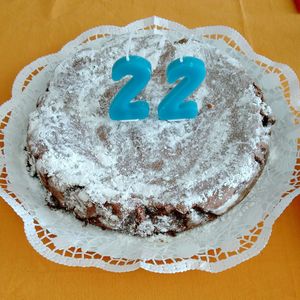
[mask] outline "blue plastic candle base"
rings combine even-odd
[[[182,103],[177,111],[168,110],[160,109],[159,115],[159,119],[162,120],[172,120],[193,119],[197,117],[198,113],[198,108],[197,103],[196,103],[192,101],[189,101],[185,103]]]
[[[109,115],[112,120],[116,121],[120,121],[125,120],[123,121],[136,120],[141,120],[146,119],[149,115],[149,106],[147,102],[143,101],[139,101],[135,103],[129,103],[128,110],[127,108],[124,112],[122,109],[115,109],[111,107],[109,110]]]

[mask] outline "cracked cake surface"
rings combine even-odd
[[[27,140],[28,161],[31,167],[32,174],[36,174],[48,191],[48,201],[50,205],[72,211],[77,218],[101,227],[144,237],[160,233],[175,234],[205,223],[224,213],[244,198],[258,178],[266,162],[268,152],[271,127],[274,122],[270,109],[264,101],[262,92],[238,61],[210,45],[206,41],[166,39],[159,35],[132,37],[129,53],[145,57],[152,64],[152,77],[145,88],[135,99],[146,99],[150,107],[150,115],[146,120],[125,122],[109,120],[108,109],[113,97],[128,80],[129,76],[117,82],[112,81],[111,70],[114,62],[124,56],[128,35],[107,37],[101,47],[82,49],[69,57],[57,66],[46,91],[37,101],[37,108],[30,116]],[[171,85],[166,82],[165,72],[168,64],[183,55],[194,56],[203,60],[207,71],[205,80],[189,98],[197,102],[199,110],[197,118],[191,120],[161,121],[157,119],[157,106],[170,89],[178,83]]]

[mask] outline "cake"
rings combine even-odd
[[[29,171],[40,180],[47,191],[47,202],[50,207],[63,209],[73,213],[79,220],[107,229],[142,237],[163,234],[173,235],[204,224],[215,219],[243,200],[258,179],[267,161],[273,117],[269,106],[265,103],[262,91],[237,60],[209,44],[206,40],[167,38],[155,34],[149,35],[137,34],[130,41],[130,54],[145,57],[152,64],[152,77],[145,88],[135,99],[146,99],[150,106],[150,116],[144,120],[124,122],[110,120],[108,111],[111,100],[130,77],[114,82],[110,76],[114,62],[125,55],[129,39],[127,35],[105,37],[101,45],[80,49],[59,64],[53,73],[46,90],[37,100],[36,109],[29,117],[26,151]],[[206,77],[203,83],[189,98],[197,102],[199,110],[198,116],[192,120],[163,121],[158,119],[157,112],[158,104],[173,86],[166,82],[166,68],[171,61],[185,55],[193,56],[203,60],[206,67]]]

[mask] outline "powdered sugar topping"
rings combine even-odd
[[[36,170],[54,179],[57,187],[76,186],[82,187],[87,200],[102,203],[110,199],[116,199],[128,209],[136,204],[156,200],[162,203],[184,203],[188,208],[197,202],[204,210],[217,213],[223,212],[226,202],[230,204],[239,191],[241,185],[257,174],[259,166],[253,155],[259,150],[259,144],[268,142],[269,127],[262,126],[262,117],[259,112],[263,110],[270,114],[269,108],[256,95],[251,79],[237,61],[204,42],[193,40],[186,44],[175,43],[158,35],[148,37],[138,36],[132,37],[130,54],[143,56],[151,62],[153,73],[152,78],[145,89],[136,99],[147,99],[151,109],[149,118],[143,121],[131,122],[115,122],[108,118],[108,107],[114,95],[127,82],[127,78],[115,83],[111,78],[111,69],[114,62],[125,54],[127,36],[107,38],[105,45],[100,49],[84,49],[60,64],[56,69],[48,91],[40,98],[37,110],[31,114],[29,130],[29,145],[33,153],[46,149],[37,161]],[[199,115],[195,120],[172,121],[158,121],[157,116],[157,105],[173,86],[166,83],[165,76],[166,64],[186,53],[204,60],[207,70],[207,77],[199,89],[189,97],[197,102],[199,109]],[[236,191],[236,195],[223,195],[222,190]],[[218,195],[219,202],[210,203],[213,195]],[[161,228],[168,221],[161,219]],[[142,223],[145,228],[151,225]]]

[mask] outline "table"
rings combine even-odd
[[[26,240],[22,222],[8,205],[0,199],[0,299],[163,299],[300,299],[300,206],[298,197],[286,210],[276,223],[269,243],[260,255],[230,270],[216,274],[194,271],[171,275],[150,273],[142,270],[129,273],[116,274],[92,268],[65,267],[48,261],[35,252]],[[0,82],[0,99],[1,103],[10,98],[13,80],[20,69],[38,57],[57,51],[68,41],[87,29],[104,24],[124,25],[138,19],[155,15],[179,22],[189,27],[197,27],[207,25],[228,25],[238,30],[250,43],[255,51],[273,60],[288,64],[300,76],[300,16],[291,0],[225,0],[200,1],[192,0],[179,1],[175,0],[150,0],[146,1],[128,0],[89,0],[61,0],[51,1],[25,0],[5,1],[1,0],[0,5],[0,59],[1,63]]]

